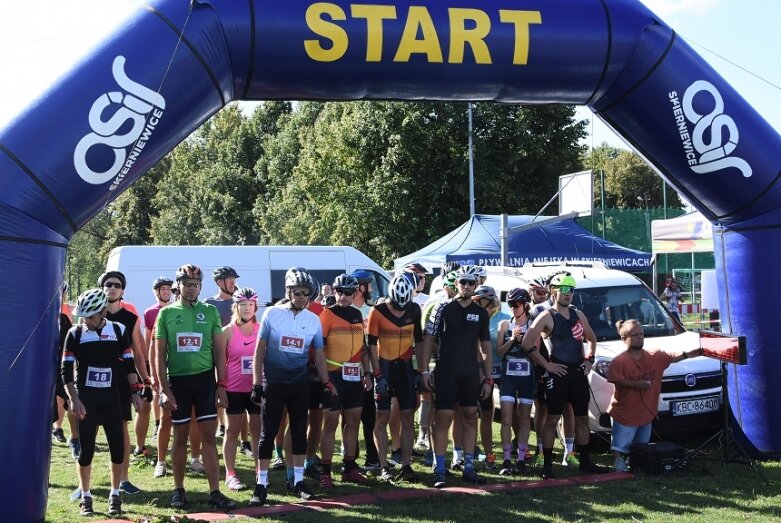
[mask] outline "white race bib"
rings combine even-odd
[[[184,353],[192,353],[199,352],[201,348],[203,335],[202,333],[192,332],[184,332],[180,333],[177,333],[176,337],[177,343],[177,352]]]
[[[112,381],[112,368],[109,367],[105,368],[90,367],[88,367],[85,383],[85,386],[96,388],[110,388]]]
[[[306,352],[305,341],[303,337],[291,335],[282,335],[280,339],[279,350],[282,352],[297,354],[303,354]]]
[[[253,372],[253,356],[241,356],[241,375],[251,375]]]
[[[360,363],[355,363],[345,362],[342,367],[342,377],[345,382],[356,382],[361,381],[361,369],[362,367]]]
[[[530,363],[528,359],[508,358],[506,364],[506,376],[530,376]]]

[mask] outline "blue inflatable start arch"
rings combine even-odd
[[[665,179],[717,225],[716,253],[724,326],[748,339],[749,364],[732,373],[731,402],[744,434],[758,450],[771,456],[781,453],[781,389],[774,370],[781,366],[781,353],[776,349],[774,308],[759,307],[748,292],[759,288],[766,297],[779,295],[781,281],[766,270],[781,254],[780,136],[733,89],[663,22],[636,0],[514,0],[347,3],[342,0],[321,2],[160,0],[143,9],[0,134],[0,309],[6,311],[0,343],[0,412],[8,451],[0,454],[0,501],[6,521],[37,521],[45,517],[50,446],[50,408],[54,379],[58,286],[62,280],[66,248],[74,232],[230,100],[309,99],[417,99],[586,104],[633,145]]]

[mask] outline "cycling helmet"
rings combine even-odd
[[[311,292],[310,297],[310,302],[315,301],[320,297],[320,284],[318,280],[312,275],[308,274],[310,285]]]
[[[463,266],[458,270],[457,277],[458,280],[466,280],[477,281],[477,274],[478,270],[477,266],[467,265],[469,266]]]
[[[359,283],[357,279],[351,275],[345,274],[341,274],[335,278],[332,286],[334,291],[343,290],[350,290],[354,291],[358,289]]]
[[[416,287],[417,289],[418,281],[418,275],[414,272],[405,270],[399,274],[401,275],[408,279],[415,289]]]
[[[506,296],[506,300],[508,304],[513,302],[517,303],[528,304],[532,301],[531,297],[529,293],[526,289],[520,288],[514,288],[510,290]]]
[[[238,289],[233,295],[232,299],[234,303],[249,301],[257,303],[258,299],[257,293],[254,289],[247,287]]]
[[[458,272],[454,270],[447,273],[443,280],[443,287],[448,287],[455,291],[456,285],[456,281],[458,278]]]
[[[405,272],[394,277],[389,286],[389,297],[393,305],[401,309],[405,309],[412,301],[414,291],[414,287],[410,280],[405,276]]]
[[[477,300],[488,299],[493,303],[497,298],[496,292],[493,287],[486,285],[479,285],[475,290],[473,297],[477,299]]]
[[[293,267],[286,272],[285,279],[285,288],[300,287],[304,287],[310,289],[312,284],[311,279],[305,269],[298,267]]]
[[[196,279],[199,281],[203,281],[203,274],[200,268],[192,264],[186,264],[177,269],[175,277],[176,281],[178,282],[185,279]]]
[[[367,283],[371,282],[373,278],[371,272],[364,270],[355,270],[350,275],[354,278],[360,283]]]
[[[564,270],[560,270],[555,272],[554,272],[549,275],[548,276],[546,280],[546,286],[550,286],[553,285],[552,280],[557,276],[563,276],[561,275],[571,276],[571,272]]]
[[[90,317],[102,311],[107,305],[107,297],[103,290],[99,288],[95,288],[84,292],[77,298],[77,306],[74,312],[75,316]]]
[[[453,271],[457,271],[461,266],[462,265],[458,262],[454,261],[447,261],[443,263],[442,270],[443,274],[445,274],[449,273]]]
[[[561,273],[553,276],[550,280],[550,286],[553,287],[567,286],[576,287],[576,280],[568,273]]]
[[[547,287],[546,281],[545,278],[541,277],[537,277],[529,281],[528,284],[529,289],[533,289],[538,288],[546,289]]]
[[[153,285],[153,289],[158,291],[160,287],[165,285],[169,286],[173,286],[173,281],[165,276],[159,276],[154,280]]]
[[[123,290],[126,286],[126,277],[122,272],[118,271],[108,271],[100,275],[98,279],[98,287],[102,288],[104,285],[106,280],[113,277],[119,279],[122,285]]]
[[[483,266],[472,266],[474,271],[477,271],[475,273],[478,278],[486,278],[487,276],[487,269]]]
[[[214,281],[231,277],[236,278],[240,277],[234,269],[228,266],[227,266],[217,268],[213,271],[212,276]]]
[[[416,273],[425,273],[427,272],[425,268],[419,263],[411,263],[404,266],[404,271]]]

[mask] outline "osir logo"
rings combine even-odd
[[[676,91],[672,91],[668,94],[686,159],[692,171],[699,174],[710,173],[729,168],[737,168],[744,177],[750,177],[753,173],[751,166],[741,158],[729,155],[736,149],[739,139],[739,131],[733,119],[724,113],[724,100],[714,85],[704,80],[697,80],[689,86],[680,101]],[[700,107],[711,107],[710,111],[702,115],[694,104],[695,96],[701,100]],[[693,131],[689,131],[689,123],[694,125]]]
[[[117,56],[113,61],[112,74],[115,81],[124,92],[118,91],[107,92],[96,99],[89,112],[88,119],[92,132],[84,136],[77,144],[74,151],[74,167],[81,178],[88,183],[96,185],[105,183],[120,174],[124,177],[135,162],[158,124],[165,108],[165,99],[158,93],[130,79],[125,72],[125,56]],[[114,161],[107,170],[102,171],[90,165],[87,156],[92,147],[107,147],[113,149]],[[119,105],[107,119],[103,118],[105,111],[111,107]],[[117,134],[121,128],[127,127],[128,122],[131,126],[130,130],[122,134]],[[135,144],[128,155],[127,147]],[[112,184],[112,191],[121,179]]]

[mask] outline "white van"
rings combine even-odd
[[[605,379],[612,358],[626,349],[614,325],[618,320],[637,319],[643,324],[646,347],[678,352],[699,348],[699,333],[687,331],[672,319],[664,305],[638,277],[622,271],[608,268],[599,262],[568,262],[544,264],[527,264],[520,268],[488,267],[486,284],[494,287],[504,302],[506,293],[514,287],[527,287],[527,282],[538,277],[546,278],[555,271],[564,270],[570,271],[577,283],[572,303],[586,315],[598,341],[594,369],[589,378],[592,395],[589,408],[590,430],[596,432],[607,432],[612,428],[607,410],[615,387]],[[672,364],[664,373],[655,428],[670,433],[721,425],[721,411],[722,403],[720,365],[716,360],[699,357]],[[505,302],[502,309],[509,313]]]
[[[282,297],[284,292],[284,274],[291,267],[298,266],[306,268],[320,283],[331,283],[338,274],[359,270],[366,270],[374,276],[373,291],[375,296],[386,295],[389,281],[387,273],[373,261],[355,248],[343,246],[122,246],[111,250],[105,270],[119,270],[127,277],[127,284],[123,299],[133,304],[142,312],[155,303],[152,287],[153,281],[160,276],[167,276],[173,280],[178,267],[188,263],[198,265],[204,273],[203,288],[200,296],[201,300],[217,294],[219,290],[211,277],[213,269],[228,265],[235,269],[240,277],[236,282],[237,287],[251,287],[257,291],[260,304],[273,303]]]

